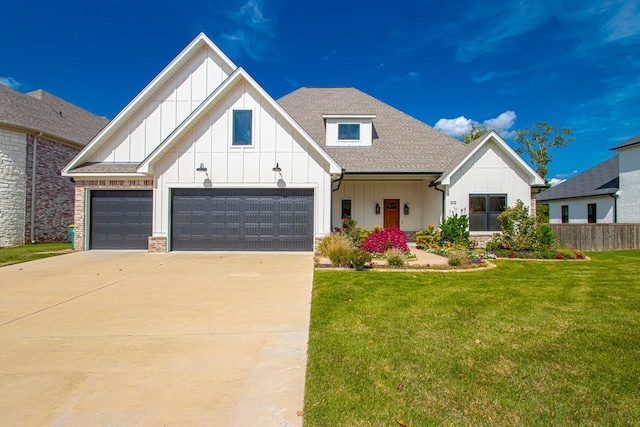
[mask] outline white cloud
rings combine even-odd
[[[285,80],[291,87],[295,88],[299,88],[300,86],[299,82],[296,80],[288,78],[285,78]]]
[[[634,36],[640,33],[640,6],[638,1],[626,1],[622,5],[615,15],[604,24],[603,30],[606,34],[606,41],[614,41],[623,39]]]
[[[469,132],[474,124],[479,126],[480,122],[467,118],[464,116],[460,116],[453,119],[443,118],[437,121],[434,127],[447,135],[458,138]],[[511,138],[516,134],[509,130],[515,123],[517,116],[514,111],[509,110],[502,113],[495,118],[487,119],[482,123],[490,129],[495,131],[504,138]]]
[[[551,178],[548,182],[551,186],[552,187],[554,187],[559,184],[566,181],[566,179],[555,178]]]
[[[401,75],[391,74],[383,81],[381,85],[384,86],[391,83],[399,83],[410,82],[418,79],[421,72],[411,71]]]
[[[438,130],[450,136],[456,137],[460,137],[467,133],[471,130],[471,126],[478,123],[463,116],[459,116],[459,117],[452,119],[441,118],[441,119],[437,121],[434,127]]]
[[[227,43],[226,48],[231,51],[244,51],[248,56],[257,61],[262,60],[269,48],[270,41],[276,37],[276,33],[274,29],[273,21],[265,16],[263,0],[246,0],[239,8],[229,11],[226,18],[230,20],[234,29],[233,31],[223,32],[222,37]]]
[[[327,55],[322,58],[322,61],[325,61],[329,59],[337,53],[335,52],[337,52],[335,48],[332,48],[332,49]]]
[[[484,124],[487,125],[490,129],[495,130],[498,134],[504,138],[511,138],[515,136],[515,131],[508,131],[515,123],[517,116],[514,111],[509,110],[500,114],[500,115],[495,118],[489,119],[484,121]]]
[[[8,87],[13,89],[17,89],[21,87],[22,85],[23,84],[12,77],[0,77],[0,84]]]

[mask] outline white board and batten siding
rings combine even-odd
[[[330,227],[329,211],[331,178],[329,172],[329,165],[289,123],[251,85],[240,81],[225,97],[200,119],[194,127],[177,141],[152,169],[155,181],[154,196],[154,236],[168,235],[170,227],[171,188],[314,188],[314,229],[316,236],[323,236]],[[233,110],[252,110],[252,146],[232,146]],[[201,163],[207,168],[207,172],[195,171]],[[281,169],[281,174],[273,171],[277,163]]]
[[[339,190],[333,193],[333,228],[341,227],[341,212],[342,200],[348,199],[352,201],[352,217],[358,221],[358,226],[366,228],[372,228],[377,225],[382,227],[384,223],[384,199],[400,199],[400,229],[406,231],[417,231],[425,228],[429,224],[437,225],[440,219],[442,202],[442,194],[429,186],[429,182],[435,178],[435,176],[430,180],[405,181],[401,180],[359,181],[351,181],[347,178],[342,182]],[[380,205],[381,213],[376,215],[375,210],[376,202]],[[404,215],[404,204],[409,206],[409,215]]]
[[[530,209],[531,192],[527,173],[523,170],[492,141],[488,141],[483,145],[451,176],[450,183],[446,190],[445,212],[447,216],[455,212],[460,213],[464,212],[469,213],[469,196],[475,194],[507,194],[507,206],[514,206],[519,198]]]
[[[192,112],[234,71],[208,46],[202,46],[182,66],[175,70],[165,83],[153,93],[147,101],[138,107],[137,111],[123,123],[114,135],[95,152],[90,161],[101,162],[141,162]]]

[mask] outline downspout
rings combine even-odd
[[[331,183],[332,193],[339,190],[341,185],[341,183],[344,177],[345,169],[343,168],[342,167],[340,177],[333,180],[331,180]],[[330,230],[332,226],[333,228],[333,197],[331,194],[330,201]],[[337,181],[338,185],[334,190],[333,186]]]
[[[31,198],[31,207],[30,228],[30,232],[31,244],[36,243],[35,236],[35,225],[36,191],[36,171],[37,167],[36,163],[37,159],[37,142],[39,137],[42,137],[43,133],[40,131],[38,135],[34,135],[33,142],[32,165],[32,175]]]
[[[613,222],[616,223],[618,222],[617,213],[617,202],[619,195],[619,191],[616,191],[614,194],[610,194],[610,196],[614,199],[613,204]]]
[[[445,216],[445,205],[446,195],[445,190],[438,188],[438,184],[434,181],[429,184],[429,187],[433,187],[436,190],[442,193],[442,215],[441,219],[444,220]]]

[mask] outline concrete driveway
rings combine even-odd
[[[0,268],[0,424],[16,426],[121,425],[181,425],[286,426],[303,424],[296,411],[302,411],[313,268],[312,253],[295,254],[247,253],[168,253],[89,251]]]

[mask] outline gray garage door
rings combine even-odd
[[[295,251],[309,251],[313,249],[313,189],[174,189],[172,197],[172,250],[216,250]]]
[[[144,190],[95,190],[91,192],[90,235],[90,249],[148,249],[148,238],[152,232],[152,191]]]

